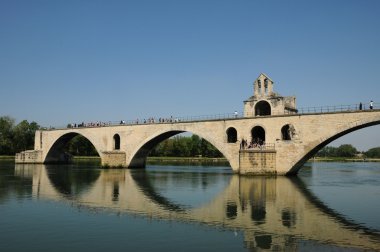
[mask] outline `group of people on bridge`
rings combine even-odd
[[[266,143],[262,139],[258,138],[254,139],[248,143],[248,141],[243,138],[241,141],[240,148],[241,149],[243,150],[248,149],[258,149],[260,150],[265,149]]]
[[[153,117],[149,117],[151,118],[141,120],[137,119],[134,121],[126,122],[125,120],[121,120],[119,124],[120,125],[125,125],[130,124],[128,125],[137,124],[144,124],[165,123],[170,123],[181,122],[181,120],[177,118],[173,118],[173,116],[169,117],[171,118],[162,118],[156,119]],[[107,122],[106,122],[96,121],[98,122],[94,122],[86,123],[85,122],[79,123],[72,123],[68,124],[67,128],[73,128],[92,127],[104,127],[108,126],[117,125],[117,123],[112,123],[111,121]]]
[[[167,123],[180,122],[181,120],[177,118],[173,118],[173,116],[169,117],[171,118],[161,118],[161,116],[158,120],[153,117],[146,119],[141,120],[141,122],[138,118],[134,123],[135,124],[140,124],[140,122],[144,124],[164,123]],[[126,124],[125,121],[121,121],[120,124]]]
[[[369,104],[369,108],[371,111],[374,107],[374,103],[372,99]],[[359,104],[359,110],[363,110],[363,105],[361,101]]]
[[[91,127],[100,127],[111,126],[112,124],[111,122],[105,123],[107,122],[103,122],[97,121],[98,122],[93,122],[87,123],[83,122],[78,124],[76,123],[72,123],[68,125],[68,128],[74,128]]]

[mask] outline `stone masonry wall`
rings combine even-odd
[[[239,153],[239,162],[240,166],[239,171],[240,174],[246,174],[265,175],[276,174],[276,151],[272,150],[241,150]]]
[[[126,153],[121,151],[108,151],[102,153],[102,159],[101,157],[102,162],[102,166],[117,167],[125,167],[126,165]]]
[[[38,150],[27,150],[29,151],[24,151],[16,154],[15,159],[15,163],[42,163],[42,151]]]

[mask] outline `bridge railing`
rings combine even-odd
[[[351,104],[347,105],[340,105],[328,106],[310,107],[298,108],[298,114],[321,113],[341,112],[348,111],[350,111],[369,110],[370,108],[369,104],[362,104],[360,107],[360,104]],[[380,109],[380,103],[373,103],[373,109]]]
[[[178,117],[173,116],[167,117],[156,117],[152,118],[131,120],[109,121],[105,122],[103,121],[87,122],[75,123],[71,123],[65,126],[44,128],[42,129],[56,129],[92,127],[102,127],[124,125],[154,124],[167,123],[193,122],[200,121],[216,120],[233,119],[238,119],[249,115],[245,115],[241,112],[234,112],[232,113],[224,113],[209,115],[192,116]],[[369,110],[369,104],[362,104],[361,109],[359,102],[358,104],[340,105],[329,106],[309,107],[298,108],[296,111],[286,111],[278,113],[272,113],[271,115],[304,114],[327,113],[339,112],[352,111]],[[380,103],[373,103],[373,109],[378,110],[380,109]]]
[[[72,123],[68,124],[67,126],[51,128],[50,129],[78,128],[99,127],[115,126],[126,125],[137,125],[169,123],[190,122],[203,121],[214,120],[218,120],[238,118],[242,118],[242,113],[235,112],[231,113],[224,113],[208,115],[177,117],[172,116],[168,117],[153,117],[145,119],[128,120],[112,121],[105,122],[101,121],[90,122]]]

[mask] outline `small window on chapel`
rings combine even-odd
[[[261,82],[262,81],[258,80],[258,93],[261,93]]]

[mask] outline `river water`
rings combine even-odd
[[[8,161],[0,161],[0,251],[205,251],[258,251],[265,250],[288,251],[345,251],[380,250],[380,163],[307,163],[297,177],[243,177],[232,174],[229,167],[207,166],[148,166],[145,170],[111,169],[101,169],[97,163],[83,162],[70,165],[17,165]]]

